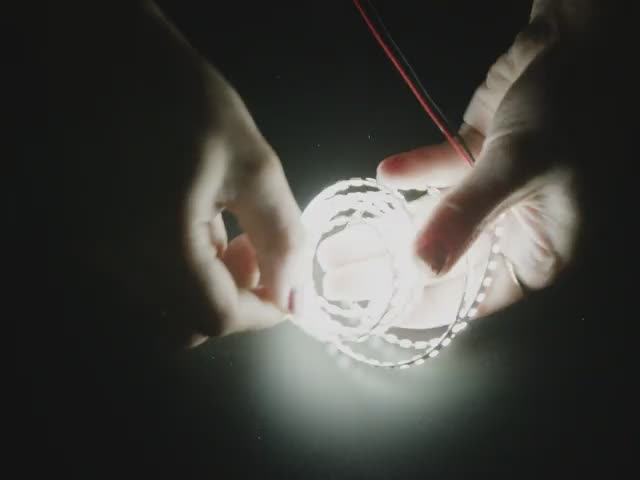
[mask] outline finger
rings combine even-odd
[[[424,147],[394,155],[383,160],[378,166],[377,179],[380,183],[396,189],[407,190],[416,189],[421,190],[428,187],[445,188],[456,184],[469,170],[469,166],[466,160],[447,141],[439,144]],[[474,156],[480,151],[484,138],[476,131],[464,125],[459,132]]]
[[[294,291],[302,278],[303,274],[299,267],[303,244],[303,232],[300,217],[300,211],[294,199],[278,158],[272,153],[254,156],[241,168],[242,174],[235,176],[233,186],[237,193],[235,200],[229,204],[229,208],[237,217],[242,228],[247,233],[256,252],[260,273],[260,282],[266,293],[266,297],[283,311],[287,311]]]
[[[445,195],[427,224],[419,234],[416,243],[417,253],[438,276],[450,271],[471,244],[491,221],[508,206],[527,195],[528,191],[524,186],[538,174],[531,157],[536,155],[527,134],[515,134],[505,135],[487,143],[476,165],[465,179],[450,192]]]
[[[454,266],[448,271],[439,276],[427,275],[427,282],[430,284],[436,284],[467,273],[469,266],[474,267],[485,262],[491,248],[492,243],[491,236],[487,233],[482,233],[476,238],[464,254]],[[442,196],[438,195],[433,196],[429,195],[425,195],[409,203],[408,207],[417,225],[427,225],[436,211],[438,206],[443,200]]]
[[[238,302],[236,314],[234,321],[227,324],[227,328],[223,332],[223,334],[228,334],[266,329],[271,328],[285,321],[288,317],[271,302],[261,299],[253,293],[245,290],[238,291]]]
[[[227,233],[222,214],[217,214],[213,219],[210,225],[210,231],[211,241],[212,245],[216,252],[219,257],[222,257],[227,247],[228,239]]]
[[[461,183],[445,196],[430,221],[419,235],[416,246],[418,255],[422,257],[435,273],[440,274],[450,269],[457,261],[479,232],[509,206],[530,195],[544,182],[543,174],[557,163],[559,154],[563,152],[554,129],[549,123],[554,118],[545,107],[553,103],[555,92],[538,88],[549,75],[546,57],[541,55],[529,64],[529,68],[514,83],[498,110],[480,155],[474,167]]]
[[[190,224],[187,229],[188,257],[191,267],[203,289],[211,315],[198,320],[202,323],[196,327],[203,333],[212,336],[219,335],[220,331],[226,329],[236,316],[238,294],[234,279],[218,255],[218,250],[212,241],[212,235],[220,235],[212,221],[197,221]]]
[[[187,227],[188,256],[192,269],[201,285],[207,301],[206,314],[198,318],[195,328],[200,335],[194,335],[192,344],[198,344],[204,340],[203,336],[217,336],[251,329],[266,328],[283,320],[282,311],[276,314],[276,310],[270,303],[262,301],[250,292],[238,290],[234,277],[223,261],[216,246],[221,244],[213,240],[227,236],[219,230],[224,228],[224,223],[215,221],[194,221],[199,218],[195,212],[203,212],[207,210],[194,202],[190,202],[189,216],[193,221]],[[219,217],[214,212],[213,219]]]
[[[226,246],[227,234],[220,210],[215,204],[221,190],[224,177],[223,162],[219,161],[204,162],[202,171],[196,176],[186,201],[185,217],[186,221],[185,230],[186,258],[201,288],[206,304],[202,317],[192,320],[198,323],[195,328],[202,334],[212,336],[218,335],[232,324],[236,315],[238,299],[238,292],[233,278],[222,260]],[[219,160],[223,154],[217,149],[211,153],[212,158]]]
[[[329,271],[323,278],[323,296],[328,300],[338,300],[357,301],[368,300],[388,294],[393,288],[393,281],[392,266],[388,257],[378,257],[364,261],[348,264]]]
[[[259,275],[259,271],[255,249],[246,234],[242,234],[232,240],[226,249],[222,258],[223,261],[233,278],[238,289],[253,289],[258,285]]]

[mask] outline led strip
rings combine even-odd
[[[500,252],[501,218],[488,232],[490,239],[489,251],[475,286],[472,281],[473,266],[467,255],[463,261],[467,263],[463,286],[455,316],[437,338],[407,338],[401,333],[393,333],[402,323],[403,318],[415,308],[421,297],[425,284],[420,265],[412,255],[416,228],[403,196],[369,178],[356,178],[337,182],[320,192],[303,212],[302,219],[309,235],[305,260],[308,268],[307,280],[303,289],[303,311],[291,319],[306,332],[319,340],[327,343],[335,350],[355,360],[372,366],[402,369],[421,364],[434,357],[460,333],[476,315],[492,284]],[[371,229],[371,233],[383,241],[393,277],[392,289],[386,298],[372,299],[363,306],[356,302],[333,302],[325,299],[317,285],[323,275],[317,259],[318,248],[325,239],[355,225],[360,225]],[[430,187],[424,194],[434,196],[440,195],[439,190]],[[424,337],[425,330],[411,330],[413,336]]]

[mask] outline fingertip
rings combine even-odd
[[[406,153],[402,153],[393,155],[382,160],[378,166],[378,170],[377,172],[379,177],[395,176],[405,174],[412,169],[410,168],[415,161]]]
[[[304,246],[297,234],[292,234],[282,247],[262,256],[260,287],[254,291],[259,298],[272,304],[283,313],[291,313],[292,292],[301,288],[307,273],[305,266],[302,261],[304,257]]]
[[[447,272],[446,271],[451,253],[448,248],[447,242],[443,239],[428,235],[423,235],[418,240],[416,244],[416,254],[430,269],[434,276],[440,276]]]
[[[251,291],[242,291],[239,296],[239,306],[238,315],[230,332],[239,332],[254,331],[271,328],[283,322],[288,318],[288,314],[275,306],[272,302],[260,298],[260,296]]]
[[[395,188],[408,189],[424,189],[429,186],[442,188],[451,186],[459,181],[468,172],[468,166],[448,142],[426,146],[390,156],[381,161],[377,170],[377,179],[382,183]]]
[[[430,220],[418,235],[415,242],[415,251],[417,255],[431,270],[436,278],[448,273],[463,254],[466,247],[470,242],[475,230],[475,224],[467,215],[467,211],[451,198],[444,199]]]

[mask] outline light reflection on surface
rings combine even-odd
[[[396,448],[398,443],[408,445],[420,429],[420,441],[425,444],[436,442],[449,420],[467,412],[469,404],[482,404],[484,394],[493,377],[487,369],[470,363],[459,355],[460,349],[453,346],[442,351],[436,362],[428,362],[419,369],[393,370],[378,369],[354,361],[343,355],[329,355],[324,345],[313,340],[291,325],[284,325],[262,342],[256,354],[255,370],[252,379],[258,407],[272,422],[279,433],[294,442],[307,442],[310,436],[322,442],[331,451],[357,447],[358,443],[373,438],[380,448]],[[434,431],[424,431],[424,418],[433,418]],[[421,428],[416,423],[416,418],[420,419]]]

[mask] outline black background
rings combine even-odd
[[[17,466],[22,474],[38,470],[85,478],[124,478],[136,474],[144,479],[173,473],[176,478],[284,478],[329,479],[424,478],[435,474],[458,479],[474,474],[505,474],[515,478],[616,470],[621,464],[610,455],[630,446],[631,416],[621,416],[631,384],[619,382],[628,363],[624,325],[636,315],[634,311],[620,312],[626,268],[613,269],[619,250],[612,246],[609,229],[589,243],[595,255],[587,258],[574,276],[511,309],[477,324],[431,365],[404,372],[378,372],[352,365],[345,367],[288,324],[269,331],[212,340],[203,347],[166,362],[154,362],[114,352],[97,367],[79,353],[64,355],[72,338],[54,335],[46,325],[54,316],[27,319],[29,335],[18,336],[17,361],[23,378],[17,421]],[[279,154],[297,200],[304,206],[327,183],[350,176],[374,176],[377,163],[388,155],[442,139],[375,42],[351,2],[192,2],[164,1],[159,3],[191,42],[227,77],[244,99],[262,132]],[[530,2],[416,2],[381,1],[376,4],[393,34],[434,98],[455,124],[490,65],[509,45],[528,17]],[[593,196],[606,203],[617,178],[614,173]],[[89,308],[86,327],[80,336],[90,352],[93,332]]]

